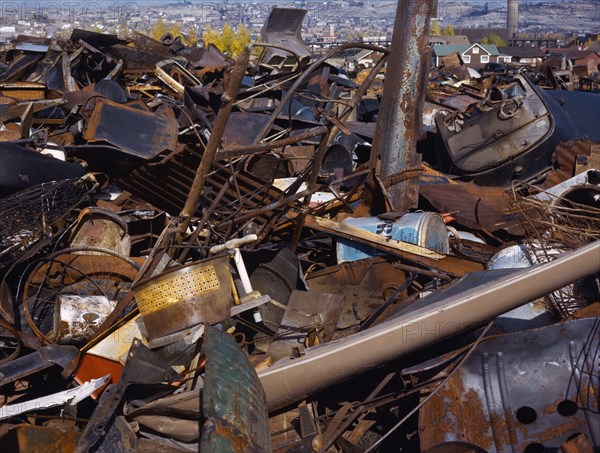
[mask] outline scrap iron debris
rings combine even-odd
[[[262,43],[247,46],[235,60],[212,47],[187,47],[169,35],[160,42],[136,33],[128,39],[76,29],[68,41],[20,36],[0,50],[0,451],[62,451],[337,452],[382,451],[473,452],[592,452],[600,449],[598,400],[600,375],[600,137],[597,125],[600,95],[560,84],[551,64],[526,70],[508,67],[478,74],[466,69],[457,56],[446,57],[442,66],[432,69],[424,46],[432,5],[398,4],[404,37],[390,48],[352,42],[312,56],[299,34],[306,11],[275,8],[261,32]],[[342,60],[366,49],[375,57],[373,67],[348,73]]]

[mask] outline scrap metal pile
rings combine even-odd
[[[391,49],[351,42],[320,55],[310,55],[299,34],[305,10],[274,9],[262,33],[262,44],[247,47],[235,61],[212,47],[187,47],[168,34],[160,43],[140,34],[127,39],[76,29],[68,42],[21,36],[2,50],[0,90],[0,447],[2,451],[344,452],[375,451],[480,452],[591,452],[599,449],[600,291],[600,95],[542,89],[522,74],[496,74],[475,78],[456,60],[427,72],[428,56],[423,48],[415,84],[405,84],[408,62]],[[332,57],[372,49],[380,60],[358,78],[332,63]],[[399,136],[398,109],[415,113]],[[387,81],[383,94],[375,85],[384,67]],[[406,157],[391,155],[400,142]]]

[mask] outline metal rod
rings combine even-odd
[[[281,139],[270,142],[250,145],[238,145],[223,149],[217,152],[217,159],[238,157],[248,154],[253,154],[271,151],[274,149],[296,144],[301,141],[321,135],[325,134],[329,129],[325,126],[321,126],[316,128],[312,128],[307,131]]]
[[[224,132],[238,92],[249,61],[250,53],[250,46],[246,46],[234,65],[233,71],[225,92],[222,97],[223,104],[219,110],[212,128],[210,137],[203,154],[185,204],[180,214],[184,219],[182,226],[182,230],[186,230],[191,216],[195,213],[204,185],[204,181],[212,166]]]
[[[379,111],[372,151],[375,160],[377,155],[381,155],[381,176],[385,177],[394,175],[409,167],[416,166],[416,144],[421,128],[423,107],[429,61],[428,41],[429,25],[434,9],[435,0],[398,0],[390,54],[388,62],[381,106]],[[416,206],[418,195],[418,181],[414,178],[395,185],[388,190],[391,203],[395,211],[406,210]]]

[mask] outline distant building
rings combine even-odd
[[[435,66],[441,65],[443,58],[449,55],[457,53],[460,55],[461,59],[466,66],[476,69],[484,67],[488,63],[508,63],[512,61],[512,56],[501,53],[495,45],[484,45],[476,43],[471,45],[437,45],[433,46],[433,57]]]
[[[356,54],[351,56],[346,59],[346,66],[347,70],[352,71],[359,71],[363,69],[370,68],[374,66],[373,53],[377,54],[373,50],[365,49]]]
[[[571,48],[552,48],[546,49],[546,54],[557,54],[562,55],[570,61],[574,69],[579,73],[585,73],[590,74],[594,72],[598,72],[600,61],[600,53],[592,49],[582,50],[577,47]]]
[[[511,62],[515,62],[523,64],[533,65],[537,65],[541,63],[545,59],[546,55],[544,51],[540,47],[532,46],[513,47],[507,46],[509,47],[499,47],[499,51],[503,54],[512,56]]]
[[[0,28],[0,42],[5,43],[6,43],[13,39],[16,33],[16,28],[13,26],[3,26],[1,27]]]
[[[433,36],[429,37],[429,45],[436,45],[440,44],[445,45],[470,45],[468,37],[464,35],[452,35],[448,36]]]

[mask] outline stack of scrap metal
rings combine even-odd
[[[139,34],[127,38],[75,29],[69,41],[20,36],[3,50],[0,83],[0,451],[9,451],[116,452],[329,452],[419,451],[436,452],[593,452],[600,448],[599,376],[600,364],[600,137],[597,123],[600,95],[552,89],[545,82],[508,69],[480,75],[466,69],[458,56],[445,57],[443,66],[430,69],[426,41],[433,2],[400,2],[392,48],[352,42],[312,56],[299,34],[306,10],[274,9],[261,34],[263,42],[245,47],[239,56],[224,55],[215,46],[189,48],[169,34],[160,42]],[[372,69],[352,74],[332,64],[333,57],[371,50],[376,62]]]

